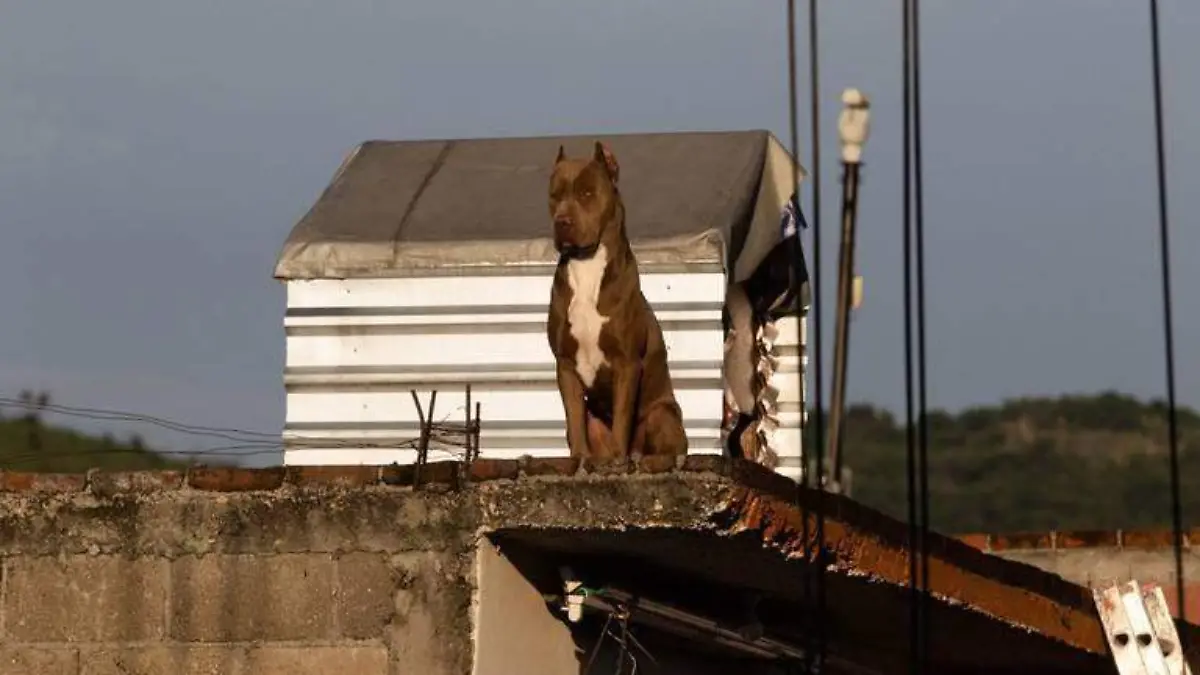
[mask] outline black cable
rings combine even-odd
[[[124,455],[150,455],[166,460],[178,457],[183,458],[223,457],[228,458],[253,457],[280,453],[290,449],[304,449],[304,445],[256,442],[215,446],[198,450],[182,451],[157,451],[153,450],[139,451],[127,447],[97,448],[57,453],[49,452],[32,453],[26,452],[0,458],[0,467],[15,468],[45,460],[50,461],[88,457],[108,457]],[[414,450],[419,439],[410,439],[389,445],[362,444],[347,444],[343,446],[323,443],[313,443],[310,447],[321,448],[369,449],[390,450],[402,449]],[[430,447],[429,452],[451,459],[461,459],[461,454],[449,449]]]
[[[799,216],[799,141],[797,99],[798,95],[796,65],[795,0],[787,0],[787,33],[790,141],[792,164],[792,184],[794,205]],[[798,505],[801,512],[801,527],[805,550],[805,566],[803,570],[802,593],[804,612],[802,619],[807,646],[804,667],[806,671],[811,671],[810,655],[813,651],[809,640],[811,636],[809,615],[811,604],[811,570],[808,557],[809,535],[807,508],[803,493],[808,487],[807,455],[805,448],[807,438],[806,429],[802,427],[799,456],[801,461],[800,483],[801,489],[797,495]],[[792,283],[796,285],[794,293],[798,303],[801,299],[800,276],[796,273],[803,251],[800,241],[799,222],[797,222],[792,246],[793,266]],[[797,328],[798,343],[802,345],[803,328],[801,324],[803,317],[798,317]],[[804,368],[798,374],[801,387],[800,391],[804,391]]]
[[[920,17],[919,0],[912,0],[912,66],[914,185],[917,318],[918,426],[918,474],[920,478],[920,502],[921,608],[921,662],[927,667],[930,661],[931,632],[930,628],[929,561],[929,524],[930,514],[928,449],[929,443],[928,425],[925,293],[923,179],[922,130],[920,81],[921,59],[919,21]]]
[[[819,207],[819,142],[817,118],[814,113],[813,124],[813,164],[811,172],[814,184],[814,211],[812,225],[814,241],[814,273],[809,275],[810,301],[813,305],[813,324],[815,375],[816,444],[807,443],[808,424],[803,424],[800,445],[801,470],[798,503],[801,513],[801,527],[805,550],[805,561],[802,589],[805,612],[803,619],[807,646],[804,667],[807,672],[813,672],[817,665],[815,660],[824,650],[822,621],[812,619],[813,576],[822,567],[813,554],[805,494],[810,486],[806,446],[817,448],[818,456],[823,446],[823,427],[821,397],[822,375],[820,352],[819,276],[820,272]],[[793,172],[793,191],[797,220],[793,243],[793,293],[799,303],[801,297],[803,249],[800,243],[799,169],[798,93],[795,25],[796,21],[795,0],[787,0],[787,29],[790,137]],[[819,100],[816,94],[816,43],[815,0],[810,0],[810,56],[814,111]],[[799,316],[797,328],[797,341],[803,345],[803,316]],[[802,368],[799,373],[801,391],[805,390],[804,384],[805,372]],[[821,639],[813,635],[819,632]]]
[[[1162,282],[1169,449],[1173,538],[1177,602],[1180,622],[1186,622],[1185,586],[1183,558],[1183,534],[1175,377],[1172,301],[1166,172],[1158,10],[1158,0],[1150,0],[1150,38],[1151,42],[1156,150],[1159,233],[1160,245],[1160,266]],[[1186,653],[1186,632],[1181,632],[1182,647]]]
[[[902,116],[904,130],[902,151],[903,209],[902,220],[903,236],[903,309],[906,436],[906,473],[908,514],[910,613],[909,629],[910,645],[910,674],[922,675],[920,644],[922,640],[919,579],[920,569],[916,553],[919,539],[915,431],[913,403],[912,308],[912,196],[911,79],[911,0],[902,0],[902,89],[903,93]]]
[[[199,435],[214,435],[228,438],[228,435],[268,438],[278,438],[279,434],[244,430],[240,429],[204,426],[186,424],[159,417],[130,412],[97,408],[68,406],[54,403],[38,404],[7,397],[0,397],[0,407],[10,407],[19,408],[31,413],[41,411],[72,415],[98,420],[127,421],[141,422],[184,433]]]
[[[818,411],[815,442],[817,495],[820,499],[816,514],[816,548],[813,559],[816,569],[816,584],[817,606],[816,616],[817,648],[814,654],[817,673],[823,671],[827,649],[826,623],[825,619],[826,601],[824,552],[825,548],[824,520],[825,494],[824,455],[825,451],[823,401],[823,323],[821,319],[822,295],[821,240],[821,189],[819,45],[818,41],[819,27],[817,10],[818,0],[809,0],[809,46],[812,166],[811,170],[812,180],[813,208],[811,225],[813,233],[813,273],[811,283],[813,311],[815,407]]]

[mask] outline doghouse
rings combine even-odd
[[[640,267],[643,291],[662,324],[673,378],[692,454],[729,452],[722,436],[729,419],[724,372],[738,372],[738,385],[752,388],[758,403],[746,415],[769,418],[762,438],[778,457],[775,470],[798,479],[804,393],[806,292],[760,319],[754,331],[774,340],[757,340],[754,353],[726,354],[729,283],[750,280],[751,303],[764,308],[778,299],[759,297],[795,258],[793,247],[781,242],[781,227],[793,188],[792,158],[779,142],[766,131],[366,142],[350,153],[314,205],[293,228],[278,259],[274,275],[287,286],[284,463],[292,465],[413,463],[423,415],[434,422],[428,447],[430,461],[462,455],[471,435],[467,420],[479,404],[478,454],[483,458],[566,457],[564,417],[544,328],[556,256],[551,242],[546,183],[560,143],[573,155],[588,152],[594,139],[608,143],[619,161],[629,237]],[[726,358],[753,359],[754,369],[727,369]],[[777,269],[763,270],[768,258]]]

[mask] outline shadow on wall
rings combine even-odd
[[[578,651],[579,675],[603,673],[635,673],[649,675],[724,675],[728,673],[737,673],[745,675],[784,675],[788,672],[784,666],[753,657],[735,656],[706,646],[701,642],[679,638],[632,624],[624,635],[620,623],[615,619],[606,623],[605,617],[589,613],[580,623],[571,625],[571,633]]]

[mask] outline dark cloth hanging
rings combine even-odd
[[[809,277],[802,247],[797,240],[800,230],[809,227],[794,193],[781,214],[781,238],[759,265],[755,271],[743,284],[750,299],[756,315],[774,321],[784,316],[798,314],[807,297]],[[799,251],[798,260],[794,260],[792,251]],[[793,289],[800,288],[799,299]]]

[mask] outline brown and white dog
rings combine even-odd
[[[674,394],[661,327],[641,290],[638,268],[625,231],[625,208],[617,186],[619,169],[613,154],[598,141],[591,159],[570,159],[560,145],[549,184],[549,210],[552,217],[555,247],[560,256],[552,288],[548,322],[548,339],[557,362],[557,380],[566,416],[568,442],[572,456],[602,461],[636,458],[645,455],[684,455],[688,451],[681,411]]]

